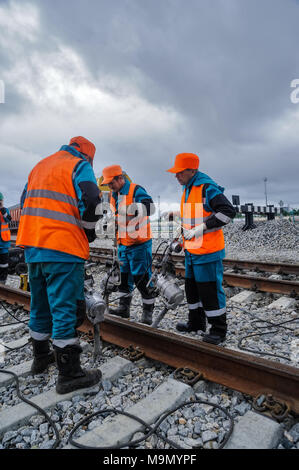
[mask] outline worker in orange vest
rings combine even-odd
[[[4,198],[2,193],[0,193],[0,283],[4,284],[7,278],[8,273],[9,261],[9,251],[10,245],[11,235],[9,227],[9,223],[11,219],[10,213],[8,209],[4,207]]]
[[[34,359],[31,369],[32,374],[42,373],[55,358],[59,373],[55,391],[62,394],[98,383],[101,377],[100,370],[86,370],[81,368],[80,361],[81,347],[76,329],[83,323],[85,315],[84,280],[84,263],[89,257],[89,243],[96,239],[95,226],[98,219],[96,208],[101,201],[99,190],[92,167],[95,150],[95,145],[86,138],[79,136],[71,139],[69,145],[63,145],[59,151],[41,160],[31,171],[21,198],[22,209],[16,244],[25,247],[25,259],[28,264],[29,278],[31,294],[31,306],[29,328],[33,346]],[[51,336],[53,340],[54,354],[51,350],[49,340]]]
[[[213,181],[209,176],[199,171],[199,157],[191,153],[180,153],[176,157],[174,166],[167,171],[175,174],[177,180],[183,187],[183,193],[181,201],[181,216],[182,234],[185,253],[185,289],[189,312],[187,323],[178,323],[176,327],[178,331],[184,332],[199,331],[206,332],[206,319],[211,326],[208,334],[204,334],[203,341],[218,345],[224,341],[227,333],[226,304],[225,292],[222,285],[223,277],[223,266],[222,261],[225,256],[225,244],[222,227],[233,219],[236,213],[234,207],[223,194],[224,189]]]
[[[149,218],[155,211],[153,201],[144,188],[129,181],[119,165],[112,165],[103,169],[103,180],[102,184],[107,184],[112,191],[111,202],[112,211],[115,215],[117,224],[117,230],[118,256],[120,261],[121,277],[119,306],[115,309],[109,309],[110,313],[126,318],[130,318],[130,307],[134,283],[141,294],[143,305],[143,310],[141,322],[150,325],[152,322],[152,316],[154,307],[155,299],[148,284],[151,276],[152,260],[152,236]]]

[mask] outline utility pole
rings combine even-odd
[[[283,217],[282,209],[284,205],[284,201],[280,200],[279,202],[280,208],[280,219],[284,218]]]
[[[267,181],[267,177],[264,178],[265,190],[265,194],[266,208],[267,206],[267,186],[266,185]]]

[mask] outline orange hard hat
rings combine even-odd
[[[102,170],[103,178],[102,184],[107,184],[111,182],[115,176],[119,176],[123,174],[122,169],[119,165],[113,165],[106,167]]]
[[[190,153],[182,153],[177,155],[175,159],[175,163],[173,167],[167,170],[169,172],[174,173],[178,173],[186,169],[198,169],[199,165],[199,158],[196,154]]]
[[[81,136],[77,136],[79,137],[73,137],[70,141],[69,145],[73,145],[76,149],[77,148],[80,153],[89,157],[93,160],[95,153],[96,149],[94,144],[85,138]]]

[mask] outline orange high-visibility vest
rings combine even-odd
[[[147,241],[151,239],[152,235],[149,217],[140,214],[136,217],[135,215],[122,215],[118,214],[117,219],[117,242],[122,245],[129,246],[142,243]],[[134,197],[133,197],[136,184],[131,183],[129,190],[128,195],[118,195],[118,213],[120,208],[126,206],[126,207],[130,205],[134,202]],[[115,213],[116,210],[115,200],[112,196],[111,201],[112,208]]]
[[[9,228],[9,224],[5,222],[5,220],[1,212],[0,213],[0,226],[1,224],[0,236],[2,240],[2,241],[7,242],[11,240],[11,233]]]
[[[207,212],[204,208],[202,193],[204,185],[192,187],[187,200],[185,204],[185,198],[186,190],[184,190],[181,201],[181,220],[183,228],[187,229],[191,229],[207,221],[213,214],[213,212]],[[222,250],[225,246],[223,232],[221,228],[216,228],[207,230],[198,238],[194,238],[190,240],[185,240],[183,236],[184,248],[188,250],[190,253],[200,255],[212,253]]]
[[[41,160],[33,169],[29,175],[26,198],[22,210],[17,237],[16,245],[27,247],[34,247],[55,250],[73,255],[85,259],[89,259],[89,243],[83,228],[80,215],[77,196],[72,181],[73,170],[81,159],[65,151],[59,151],[54,154]]]

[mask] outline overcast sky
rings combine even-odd
[[[17,203],[30,170],[42,158],[55,152],[73,136],[81,135],[93,141],[97,148],[94,167],[96,177],[101,176],[102,167],[112,164],[120,164],[133,180],[146,188],[156,202],[160,194],[162,210],[178,204],[182,191],[174,176],[165,171],[172,166],[176,153],[193,152],[200,156],[200,169],[223,187],[228,198],[235,194],[241,195],[241,202],[265,203],[264,178],[267,177],[268,202],[277,205],[282,200],[293,207],[299,207],[299,91],[291,87],[293,80],[299,79],[299,3],[294,0],[22,0],[0,0],[0,191],[5,195],[6,207]]]

